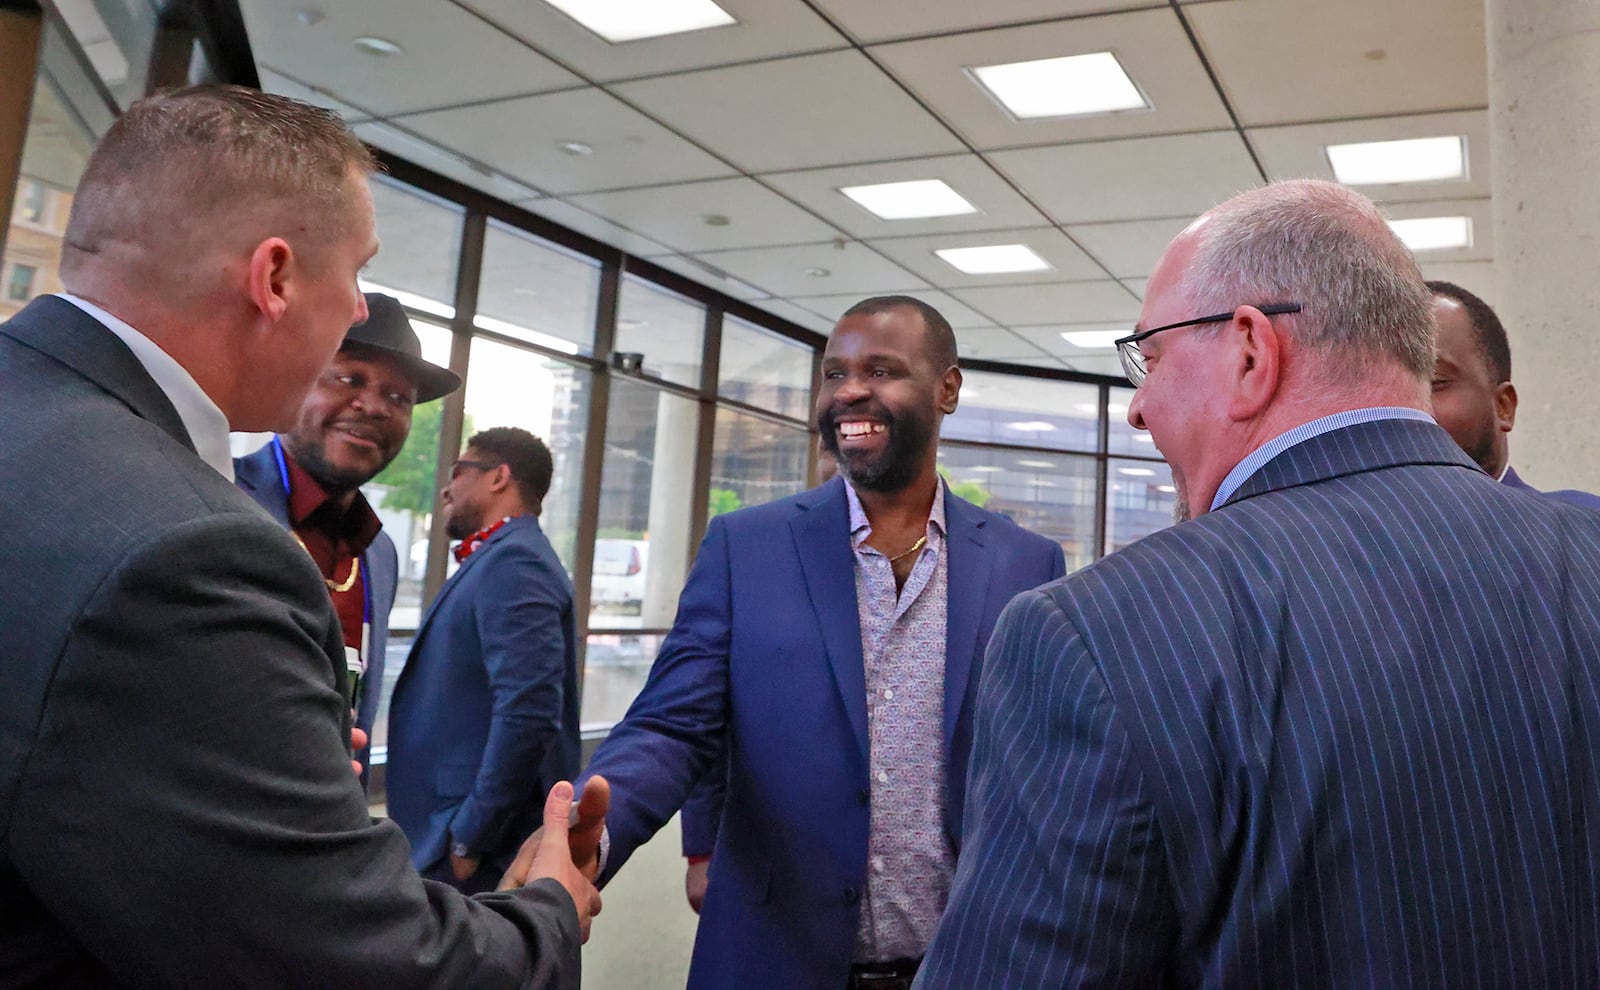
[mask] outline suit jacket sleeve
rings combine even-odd
[[[553,573],[533,548],[510,542],[482,564],[494,570],[481,576],[480,587],[490,590],[472,603],[492,702],[488,738],[473,789],[457,811],[450,828],[452,838],[478,853],[503,846],[510,821],[539,786],[541,764],[559,734],[563,709],[566,642],[563,617],[571,605],[564,574]]]
[[[684,857],[711,856],[717,842],[726,791],[727,764],[725,751],[715,762],[712,768],[696,785],[683,806],[681,813],[682,850]]]
[[[600,879],[608,882],[637,846],[648,840],[683,805],[692,788],[710,771],[725,743],[732,614],[729,540],[724,518],[712,519],[680,598],[674,626],[665,639],[645,685],[624,718],[595,753],[577,786],[593,774],[605,776],[611,785],[611,804],[606,821],[608,844]]]
[[[917,981],[918,990],[1002,987],[1146,988],[1163,985],[1159,968],[1176,934],[1159,824],[1144,789],[1129,737],[1095,662],[1064,614],[1050,597],[1034,590],[1015,598],[999,619],[980,681],[964,843],[949,903]]]
[[[373,822],[348,761],[349,706],[334,663],[340,636],[323,588],[306,558],[268,519],[253,514],[224,513],[165,528],[116,564],[87,601],[57,663],[6,839],[28,887],[92,954],[128,985],[356,987],[577,986],[579,936],[572,901],[554,881],[470,900],[439,884],[424,883],[409,865],[407,843],[392,822]]]

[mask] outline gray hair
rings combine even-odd
[[[1434,372],[1435,350],[1431,295],[1409,250],[1399,241],[1370,200],[1336,183],[1317,180],[1295,180],[1276,183],[1245,193],[1217,207],[1197,233],[1195,252],[1184,276],[1183,288],[1200,312],[1229,312],[1244,304],[1300,303],[1300,313],[1280,317],[1296,339],[1336,363],[1356,369],[1378,361],[1395,362],[1425,381]]]

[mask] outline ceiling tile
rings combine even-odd
[[[1113,223],[1081,224],[1065,227],[1066,233],[1119,278],[1141,278],[1150,272],[1170,241],[1194,220],[1192,216]]]
[[[1136,279],[1121,279],[1122,284],[1132,293],[1142,300],[1144,298],[1149,280],[1148,278],[1140,278]]]
[[[590,88],[409,116],[398,121],[406,128],[447,146],[470,149],[474,158],[554,195],[727,176],[734,170],[603,91]],[[592,148],[592,154],[570,154],[560,146],[573,141]]]
[[[929,288],[922,280],[858,243],[846,243],[841,246],[826,244],[701,253],[694,256],[749,284],[781,297],[794,297],[811,294],[859,293],[863,296]],[[827,274],[817,276],[806,274],[813,269]]]
[[[761,175],[762,181],[823,216],[856,238],[885,237],[1036,226],[1049,222],[996,171],[976,155],[969,154]],[[838,191],[842,187],[940,178],[979,210],[975,213],[935,218],[888,221],[881,219]]]
[[[831,241],[840,235],[837,230],[749,178],[735,178],[681,185],[589,194],[568,198],[575,205],[672,246],[677,252],[697,252],[723,249]],[[726,219],[726,223],[716,227],[706,222],[707,217]]]
[[[1067,357],[1110,356],[1115,357],[1116,352],[1113,347],[1099,348],[1080,348],[1066,341],[1062,336],[1063,332],[1087,331],[1116,333],[1119,337],[1133,332],[1131,322],[1113,322],[1080,324],[1054,324],[1046,326],[1021,326],[1012,328],[1016,334],[1048,353]]]
[[[993,322],[945,293],[929,290],[916,290],[903,293],[922,301],[935,308],[954,329],[994,327]],[[791,300],[826,319],[830,327],[847,309],[866,298],[865,294],[854,293],[838,295],[795,297]]]
[[[768,299],[754,302],[753,304],[766,311],[812,331],[824,334],[830,333],[834,322],[787,300]]]
[[[763,0],[717,0],[719,5],[739,22],[734,25],[615,44],[606,41],[550,5],[519,0],[457,0],[528,43],[598,83],[846,47],[849,41],[804,3],[774,3]]]
[[[697,282],[738,299],[761,300],[769,298],[771,294],[762,289],[747,284],[721,270],[686,255],[674,254],[647,258],[649,262],[690,278]]]
[[[1137,320],[1141,303],[1114,279],[1091,282],[1073,282],[1037,285],[954,289],[951,294],[961,301],[1006,326],[1042,325],[1056,321],[1069,323],[1125,321],[1128,325]]]
[[[317,7],[323,19],[307,27],[299,16],[301,5],[274,0],[243,0],[241,5],[255,57],[285,73],[346,101],[382,116],[464,102],[548,91],[581,85],[583,80],[455,5],[434,0],[349,0]],[[374,35],[402,46],[402,52],[385,56],[369,55],[353,47],[354,38]]]
[[[258,73],[262,91],[290,97],[333,110],[348,124],[360,122],[371,117],[369,112],[346,103],[319,89],[305,85],[266,66],[258,66]]]
[[[844,51],[694,72],[615,86],[614,91],[669,125],[749,172],[759,172],[926,156],[963,150],[959,141],[861,53]]]
[[[571,229],[639,257],[647,257],[672,253],[672,249],[649,239],[634,231],[560,200],[546,198],[527,201],[519,204],[530,211]]]
[[[1482,298],[1493,307],[1497,304],[1499,286],[1494,261],[1444,262],[1424,262],[1419,266],[1425,279],[1448,281],[1467,289]],[[1514,336],[1517,330],[1511,327],[1511,331]]]
[[[1053,226],[1029,229],[872,240],[869,245],[940,288],[970,287],[1079,280],[1103,279],[1107,273]],[[976,275],[963,273],[933,253],[939,249],[1016,244],[1025,244],[1052,266],[1049,270],[1006,274]]]
[[[1075,356],[1057,355],[1057,360],[1063,363],[1070,370],[1086,373],[1111,376],[1122,378],[1124,374],[1118,358],[1114,355],[1081,355]],[[1112,413],[1114,419],[1126,414]]]
[[[818,5],[857,40],[867,43],[973,29],[1003,24],[1087,15],[1151,5],[1149,0],[991,0],[976,4],[968,0],[816,0]]]
[[[976,359],[1002,361],[1039,361],[1049,356],[1007,329],[999,328],[979,329],[957,329],[956,336],[959,356],[964,359]]]
[[[1185,12],[1241,121],[1245,126],[1482,107],[1488,103],[1484,8],[1482,3],[1453,0],[1345,0],[1335,5],[1315,0],[1231,0],[1185,7]]]
[[[1194,216],[1238,192],[1262,184],[1242,140],[1232,130],[1198,134],[1129,139],[989,153],[986,157],[1013,180],[1058,223],[1071,224],[1162,217]]]
[[[354,125],[351,130],[364,141],[418,165],[496,197],[510,201],[526,200],[541,195],[538,189],[500,174],[493,169],[458,152],[422,138],[394,125],[379,121],[369,121]]]
[[[1335,179],[1325,150],[1328,145],[1459,135],[1466,137],[1467,178],[1459,180],[1361,186],[1353,188],[1380,203],[1443,197],[1472,198],[1491,195],[1490,142],[1487,111],[1466,111],[1457,113],[1412,115],[1333,121],[1324,123],[1248,129],[1247,135],[1272,179],[1307,177]]]
[[[1231,126],[1227,111],[1175,15],[1166,8],[959,35],[873,47],[869,51],[977,148],[986,149],[1148,134],[1206,130]],[[1061,118],[1016,120],[965,71],[971,67],[1090,53],[1111,50],[1148,99],[1152,109]]]
[[[1418,218],[1467,216],[1471,222],[1472,244],[1465,248],[1414,252],[1419,264],[1493,260],[1494,254],[1494,231],[1491,199],[1483,198],[1471,200],[1455,200],[1386,204],[1381,207],[1383,214],[1391,220]]]

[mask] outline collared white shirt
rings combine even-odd
[[[234,480],[233,464],[229,443],[229,424],[225,415],[184,368],[154,342],[124,321],[92,303],[68,293],[56,294],[97,320],[124,343],[173,405],[200,458],[230,482]]]

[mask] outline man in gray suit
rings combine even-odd
[[[542,879],[514,891],[469,899],[416,876],[397,828],[371,819],[348,759],[350,705],[341,630],[315,565],[284,531],[233,485],[227,430],[285,430],[349,327],[367,316],[356,273],[377,250],[366,151],[333,115],[294,101],[231,88],[184,91],[135,103],[112,127],[86,165],[68,227],[61,271],[67,294],[39,298],[0,329],[0,540],[9,561],[0,571],[0,984],[8,986],[561,986],[578,986],[577,946],[599,899],[572,866],[564,838],[571,787],[557,784],[547,803]]]

